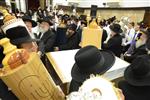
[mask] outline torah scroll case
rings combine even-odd
[[[29,57],[26,63],[21,63],[23,64],[16,67],[13,67],[13,69],[8,65],[10,64],[4,64],[9,66],[4,66],[0,71],[0,77],[4,82],[11,90],[20,100],[63,100],[63,93],[62,95],[58,88],[53,81],[52,78],[49,74],[45,67],[41,61],[39,56],[37,53],[33,52],[34,53],[29,53]],[[1,44],[4,48],[5,55],[7,55],[6,51],[8,51],[9,47],[14,47],[10,44],[9,39],[7,39],[5,38],[0,40],[0,46]],[[13,57],[17,57],[19,56],[14,56],[16,52],[17,54],[18,52],[18,50],[13,50],[10,52],[16,51],[10,56],[5,56],[10,58],[4,58],[6,63],[6,60],[10,60],[11,57],[15,59],[17,59]],[[21,57],[20,59],[22,60]],[[6,42],[3,42],[4,41]]]

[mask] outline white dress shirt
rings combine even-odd
[[[134,28],[127,30],[127,34],[126,32],[125,37],[126,40],[124,44],[125,46],[131,44],[135,34],[135,32]]]

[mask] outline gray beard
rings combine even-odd
[[[143,39],[143,42],[142,40],[138,40],[135,45],[136,48],[138,48],[146,43]]]

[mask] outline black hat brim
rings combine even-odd
[[[124,76],[128,83],[134,86],[150,86],[150,71],[148,75],[142,78],[137,78],[133,72],[130,64],[126,69],[124,73]]]
[[[39,23],[46,22],[51,26],[53,25],[53,23],[47,20],[39,19],[41,20],[38,20]]]
[[[90,74],[96,74],[94,75],[98,74],[102,75],[103,74],[107,71],[114,65],[115,61],[115,57],[113,53],[109,51],[105,50],[102,50],[100,51],[102,55],[104,58],[104,62],[103,66],[98,66],[102,64],[99,63],[95,66],[97,66],[94,72],[92,73],[81,73],[80,69],[79,68],[76,63],[74,65],[71,72],[72,79],[78,81],[78,82],[82,82],[86,80],[86,79],[90,77]]]
[[[36,27],[37,25],[37,24],[34,20],[28,19],[23,19],[23,21],[28,21],[32,23],[32,27]]]
[[[115,30],[113,26],[114,25],[111,25],[109,26],[110,30],[114,31],[116,33],[122,33],[123,31],[120,27],[120,30],[116,31]]]
[[[19,45],[23,43],[36,42],[40,41],[38,39],[34,39],[26,37],[25,37],[23,38],[22,38],[11,40],[11,43],[15,45]]]

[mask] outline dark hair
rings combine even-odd
[[[131,24],[134,28],[135,24],[134,22],[133,22],[128,23]]]

